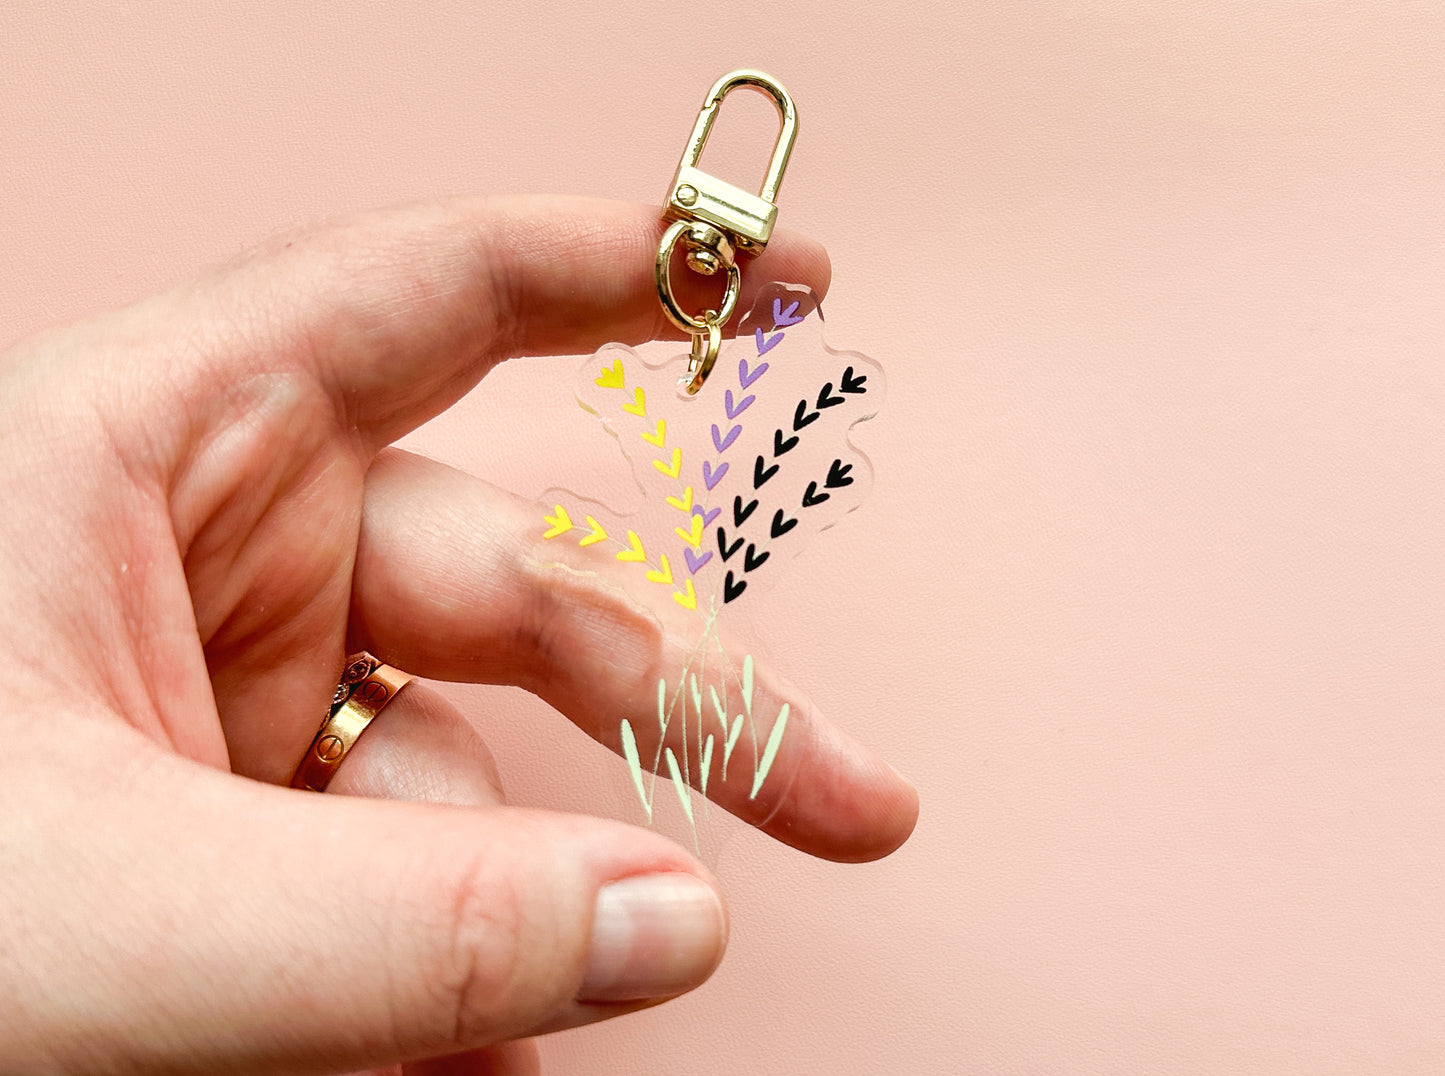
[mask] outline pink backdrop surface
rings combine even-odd
[[[879,473],[871,500],[807,551],[767,602],[769,648],[840,724],[883,751],[920,787],[923,815],[913,840],[889,860],[861,867],[815,863],[748,833],[731,838],[719,864],[734,910],[731,953],[710,984],[666,1008],[548,1039],[544,1056],[557,1073],[1440,1073],[1445,1062],[1445,168],[1445,10],[1433,3],[1147,2],[733,4],[711,13],[658,4],[248,3],[10,0],[0,8],[0,340],[147,293],[282,228],[358,207],[465,191],[558,191],[659,202],[706,86],[727,68],[758,65],[787,83],[801,110],[801,138],[780,198],[783,222],[826,241],[835,260],[830,339],[881,359],[891,379],[886,410],[857,434]],[[567,386],[575,359],[507,365],[410,445],[522,492],[537,492],[596,446]],[[456,689],[496,744],[510,795],[524,803],[580,807],[586,791],[547,776],[569,766],[606,777],[617,764],[536,701],[508,689]]]

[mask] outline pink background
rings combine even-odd
[[[575,1073],[1434,1073],[1445,1070],[1445,432],[1445,12],[1434,2],[1146,2],[726,4],[726,11],[676,5],[256,2],[8,0],[0,9],[0,340],[148,292],[283,227],[356,207],[462,191],[564,191],[659,202],[706,85],[731,66],[760,66],[784,80],[800,105],[801,139],[781,196],[783,222],[826,241],[834,257],[831,340],[882,359],[891,376],[885,413],[858,433],[880,476],[865,508],[816,543],[769,599],[771,649],[841,724],[882,750],[920,785],[924,814],[912,842],[887,862],[855,868],[816,863],[745,833],[723,848],[736,935],[713,982],[675,1005],[548,1041],[553,1071]],[[508,366],[412,444],[526,493],[548,484],[585,443],[566,385],[568,359]],[[510,690],[457,690],[496,739],[510,792],[522,802],[575,806],[586,798],[538,775],[561,760],[610,775],[614,763],[538,704]],[[841,577],[852,592],[815,593]]]

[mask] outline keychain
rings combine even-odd
[[[771,237],[777,218],[776,197],[797,135],[796,109],[788,92],[772,78],[758,71],[739,70],[719,78],[710,91],[672,181],[665,217],[673,221],[662,237],[655,261],[656,282],[664,311],[675,325],[693,336],[692,347],[684,390],[696,395],[713,368],[720,349],[722,325],[730,319],[739,294],[741,274],[737,254],[760,255]],[[697,166],[725,96],[732,90],[744,86],[758,89],[771,97],[780,112],[781,127],[761,190],[755,196],[700,170]],[[680,239],[685,243],[687,267],[709,277],[722,268],[726,273],[726,289],[718,311],[707,310],[698,318],[681,310],[671,288],[670,269],[673,252]]]
[[[776,80],[756,70],[740,70],[721,77],[709,91],[669,190],[664,216],[670,221],[656,254],[655,273],[660,302],[669,319],[692,336],[690,353],[678,354],[676,344],[607,345],[584,363],[577,398],[617,443],[630,466],[641,503],[625,515],[578,491],[549,490],[541,530],[555,572],[587,572],[616,587],[658,631],[661,668],[620,713],[605,715],[604,739],[626,759],[628,796],[653,823],[663,811],[673,812],[693,844],[698,846],[701,805],[710,797],[755,824],[767,820],[788,792],[778,762],[805,701],[780,678],[764,676],[757,636],[767,628],[750,610],[810,539],[859,506],[871,482],[872,468],[847,437],[852,427],[876,414],[884,390],[881,367],[858,353],[834,351],[824,342],[822,309],[811,289],[783,282],[765,282],[731,339],[722,339],[741,292],[742,261],[765,250],[777,218],[776,200],[797,132],[797,114],[790,95]],[[758,90],[774,101],[780,116],[779,134],[761,191],[753,195],[702,171],[698,163],[724,98],[737,87]],[[690,313],[681,308],[672,289],[672,264],[680,249],[689,271],[726,277],[719,309]]]

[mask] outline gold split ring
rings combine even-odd
[[[705,312],[702,319],[707,327],[706,331],[693,337],[692,348],[686,374],[681,378],[680,383],[689,395],[696,395],[715,365],[719,352],[721,341],[721,329],[716,313],[710,310]]]
[[[295,771],[290,787],[323,792],[362,733],[374,719],[414,677],[380,661],[369,653],[361,652],[351,656],[336,689],[328,713]]]

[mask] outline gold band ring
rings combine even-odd
[[[319,792],[324,791],[357,740],[370,723],[414,677],[380,661],[368,653],[362,652],[350,657],[337,687],[328,713],[292,777],[291,787]]]

